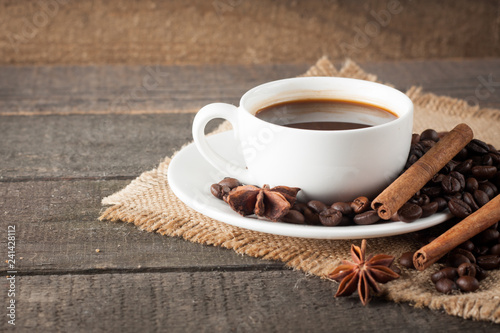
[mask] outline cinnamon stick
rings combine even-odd
[[[458,153],[473,139],[473,131],[467,124],[459,124],[452,130],[437,142],[432,148],[410,167],[380,194],[372,201],[372,208],[376,210],[381,219],[389,220],[399,209]]]
[[[415,268],[421,271],[425,269],[437,261],[446,254],[459,245],[480,233],[500,221],[500,195],[498,195],[478,210],[464,219],[427,245],[423,247],[414,254],[413,260]]]

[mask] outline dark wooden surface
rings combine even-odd
[[[16,225],[17,305],[16,330],[22,332],[73,331],[77,332],[198,331],[217,332],[238,331],[352,331],[427,332],[455,330],[477,332],[498,331],[498,325],[461,319],[443,313],[375,299],[365,308],[356,297],[334,299],[335,284],[291,270],[278,263],[238,255],[231,251],[144,232],[129,224],[98,221],[102,198],[119,190],[141,173],[152,168],[190,139],[190,128],[194,110],[211,101],[237,102],[240,95],[252,86],[267,81],[301,74],[309,65],[289,65],[152,67],[126,66],[0,67],[0,196],[1,260],[6,261],[7,226]],[[365,63],[361,67],[404,90],[413,85],[422,85],[425,90],[461,98],[474,97],[482,77],[500,83],[500,59],[420,61]],[[134,94],[152,68],[166,74],[153,89]],[[1,286],[0,332],[12,330],[6,319],[7,282],[3,279]],[[491,95],[480,100],[482,106],[500,108],[500,85],[496,84]],[[8,271],[3,264],[0,272],[3,277]]]

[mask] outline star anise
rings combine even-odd
[[[301,189],[294,187],[278,186],[271,188],[267,185],[265,185],[261,188],[251,185],[245,185],[234,188],[227,197],[227,202],[233,210],[244,216],[254,214],[260,217],[264,217],[276,222],[282,217],[287,214],[296,199],[297,192]]]
[[[362,239],[361,248],[351,244],[351,255],[354,262],[344,260],[341,265],[336,268],[330,273],[328,277],[340,283],[335,297],[348,296],[352,294],[357,288],[362,304],[366,305],[370,299],[370,289],[379,294],[380,290],[378,283],[384,284],[395,279],[399,278],[399,275],[392,270],[390,266],[394,260],[393,256],[382,254],[366,257],[366,240]]]

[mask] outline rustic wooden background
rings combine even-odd
[[[469,1],[395,0],[319,0],[297,1],[257,0],[143,0],[0,0],[0,227],[5,233],[8,225],[17,225],[18,313],[17,332],[208,331],[343,331],[372,332],[375,326],[389,332],[442,331],[497,332],[497,325],[453,317],[442,313],[374,299],[368,308],[361,306],[357,298],[333,299],[335,284],[290,270],[279,263],[238,255],[232,251],[144,232],[129,224],[97,221],[102,210],[101,199],[119,190],[191,140],[190,126],[197,108],[214,101],[236,103],[243,92],[261,82],[300,75],[320,57],[327,54],[338,66],[347,56],[359,62],[365,70],[403,90],[419,84],[427,91],[459,98],[476,97],[478,87],[485,91],[482,79],[492,79],[491,93],[479,101],[480,106],[500,108],[497,82],[500,75],[500,0]],[[1,285],[0,305],[6,310],[6,279]],[[1,312],[0,331],[14,331],[6,321],[5,312]],[[6,236],[0,242],[5,260]],[[0,275],[8,275],[4,265]]]
[[[189,1],[131,0],[0,0],[0,64],[190,64],[311,63],[326,53],[334,61],[350,57],[357,61],[444,58],[494,57],[500,55],[500,0],[469,1],[465,0],[358,0],[354,1],[340,0],[279,1],[269,0],[193,0]]]
[[[498,332],[498,325],[449,316],[440,311],[421,309],[376,298],[365,308],[355,294],[348,298],[333,298],[336,284],[287,268],[281,263],[251,258],[223,248],[192,243],[180,239],[141,231],[131,224],[97,221],[102,209],[101,199],[121,189],[143,172],[151,169],[191,139],[190,127],[197,107],[213,101],[237,102],[242,93],[251,87],[267,81],[299,75],[307,69],[310,63],[291,65],[112,66],[0,66],[0,205],[0,258],[6,259],[6,231],[8,225],[16,225],[17,321],[15,329],[8,325],[5,313],[1,311],[0,332],[199,332],[370,332],[380,328],[387,332]],[[480,60],[401,61],[362,63],[363,68],[404,91],[412,85],[421,85],[429,92],[461,98],[474,96],[480,77],[500,77],[500,60]],[[165,74],[156,89],[136,93],[152,70]],[[500,94],[493,94],[479,102],[483,106],[500,108]],[[0,309],[7,308],[7,284],[4,277],[0,283]],[[0,268],[0,276],[7,276],[5,265]]]

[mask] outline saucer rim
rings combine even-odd
[[[274,222],[257,218],[253,216],[245,217],[238,214],[222,201],[216,198],[210,193],[209,188],[203,188],[204,184],[194,181],[197,177],[185,177],[186,170],[193,168],[199,172],[196,176],[202,179],[210,180],[207,175],[211,172],[220,173],[202,157],[194,143],[190,143],[174,155],[170,162],[167,172],[168,183],[174,194],[185,204],[196,211],[220,222],[250,230],[282,236],[316,239],[327,239],[336,240],[386,237],[405,234],[429,228],[446,221],[453,216],[447,211],[434,214],[428,217],[420,219],[411,223],[399,222],[378,223],[370,225],[361,225],[334,227],[291,224],[282,222]],[[207,140],[217,152],[229,155],[237,155],[225,147],[231,141],[235,141],[233,131],[231,130],[207,136]],[[198,190],[205,204],[199,204],[193,197],[192,190]]]

